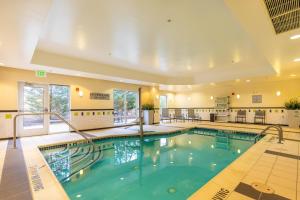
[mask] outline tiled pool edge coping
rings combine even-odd
[[[247,162],[249,169],[239,169],[234,165],[239,165],[242,160],[246,157],[253,153],[252,151],[255,151],[260,145],[266,141],[271,139],[271,138],[275,136],[267,135],[266,136],[253,145],[239,157],[232,162],[221,171],[217,174],[204,185],[192,194],[188,199],[189,200],[199,200],[200,195],[202,200],[203,199],[213,199],[214,196],[218,194],[218,192],[222,189],[228,191],[228,195],[230,195],[233,191],[235,187],[236,186],[240,183],[243,178],[254,164],[255,162],[251,165]],[[235,176],[233,175],[235,173],[240,175]],[[260,159],[256,156],[256,160]],[[235,182],[231,180],[236,179]],[[241,176],[238,179],[237,176]],[[231,175],[228,177],[229,173]],[[223,199],[225,199],[229,196],[225,196],[227,197]],[[230,182],[229,180],[228,178],[230,178]],[[225,176],[226,178],[223,177]],[[215,189],[210,189],[213,188]],[[208,198],[203,198],[206,197]]]
[[[47,166],[46,168],[49,173],[52,174],[52,179],[55,179],[56,183],[57,181],[58,183],[57,187],[59,187],[65,192],[63,188],[57,179],[48,165],[39,149],[50,145],[58,145],[77,142],[84,141],[83,139],[70,139],[61,142],[57,142],[49,144],[41,145],[36,144],[35,147],[38,150],[39,154],[43,161],[43,164]],[[148,136],[153,135],[157,135],[170,134],[175,133],[179,131],[184,131],[193,128],[205,128],[217,130],[223,130],[228,131],[228,129],[227,128],[217,127],[215,128],[210,125],[206,124],[208,125],[197,125],[189,127],[184,128],[180,127],[179,126],[177,130],[172,131],[158,132],[153,132],[144,134]],[[105,136],[96,136],[92,139],[105,139],[110,138],[129,137],[136,137],[140,135],[137,133],[135,134],[122,134],[118,135],[114,134]],[[237,131],[240,132],[249,133],[250,131],[243,128],[235,127],[240,130]],[[236,161],[236,160],[224,169],[225,170],[232,164]],[[197,192],[203,188],[204,188],[204,186],[195,191]],[[239,159],[243,157],[244,157],[245,153],[238,158]],[[257,132],[252,132],[251,130],[251,133],[253,133],[257,134]],[[257,145],[255,143],[251,148]],[[211,179],[207,184],[213,181]],[[219,176],[219,172],[215,177]]]
[[[52,175],[60,185],[63,188],[60,182],[59,182],[46,161],[41,152],[41,149],[46,148],[50,146],[54,148],[57,147],[61,147],[64,145],[83,142],[86,140],[82,139],[76,140],[77,139],[73,140],[43,145],[39,145],[36,147],[40,150],[40,154],[43,158],[43,160],[46,164],[48,170],[50,170]],[[164,135],[176,134],[176,133],[180,134],[180,132],[181,132],[196,128],[203,128],[205,127],[193,126],[193,127],[189,127],[185,128],[179,127],[178,130],[159,132],[148,132],[143,135],[147,136]],[[141,135],[138,133],[136,134],[125,134],[115,135],[97,136],[92,138],[92,140],[103,140],[116,138],[137,137]],[[218,130],[225,131],[230,131],[227,129],[215,128],[207,127],[206,129]],[[231,131],[234,132],[251,133],[253,133],[246,130],[243,131],[241,130],[237,131]],[[224,170],[229,167],[232,163],[236,161],[235,159],[231,164],[227,166]],[[216,175],[217,177],[223,170]],[[202,188],[203,188],[203,186],[196,191],[196,192]],[[244,155],[243,153],[238,159]],[[208,183],[212,181],[212,179],[208,182]],[[255,144],[250,147],[250,148],[254,146]],[[256,134],[258,133],[254,133],[252,134]]]

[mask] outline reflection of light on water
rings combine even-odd
[[[81,196],[81,194],[76,195],[77,198],[80,198]]]
[[[167,143],[167,139],[165,138],[161,138],[160,141],[160,146],[166,146]]]
[[[158,165],[154,164],[153,163],[153,167],[156,167]]]
[[[176,148],[173,150],[176,151]]]
[[[240,148],[239,150],[238,148],[237,153],[240,154],[241,152]]]
[[[172,161],[170,161],[170,164],[174,164],[174,162]]]
[[[191,153],[190,151],[190,155],[193,155],[192,151]]]
[[[191,144],[192,143],[189,139],[188,143]]]
[[[172,187],[168,188],[167,192],[168,190],[168,193],[175,193],[176,192],[176,188],[175,187]]]
[[[80,173],[81,176],[83,174],[83,170],[81,169],[79,173]]]
[[[211,148],[214,148],[214,145],[211,145]]]
[[[124,179],[124,177],[121,177],[120,180],[123,181]]]
[[[156,154],[159,155],[160,153],[159,149],[158,151],[157,149]]]

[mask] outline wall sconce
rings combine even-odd
[[[281,94],[280,90],[279,92],[278,90],[276,93],[276,96],[280,96]]]
[[[238,93],[236,96],[237,99],[240,99],[240,95]]]
[[[83,97],[84,94],[83,91],[79,91],[78,94],[80,97]]]
[[[212,96],[209,98],[212,100],[215,98]]]

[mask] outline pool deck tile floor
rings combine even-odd
[[[276,131],[268,131],[269,134],[261,140],[201,188],[189,197],[190,200],[202,200],[217,199],[240,200],[255,199],[235,188],[242,184],[251,185],[257,185],[261,188],[270,188],[275,194],[272,196],[259,192],[260,196],[256,199],[268,199],[272,198],[300,200],[299,169],[300,171],[299,160],[300,129],[292,129],[284,127],[284,143],[278,145]],[[72,133],[61,133],[41,136],[29,137],[25,137],[20,139],[23,149],[23,154],[32,194],[33,199],[43,200],[52,199],[69,199],[64,190],[46,163],[42,155],[37,147],[74,141],[83,139],[78,134]],[[160,125],[144,126],[144,131],[156,131],[155,134],[160,134],[157,132],[170,132],[193,127],[214,128],[218,129],[260,133],[266,126],[260,125],[225,123],[197,122],[182,122],[178,123],[164,123]],[[122,135],[138,135],[138,126],[123,127],[93,131],[88,131],[89,137],[114,137]],[[7,140],[0,140],[0,175],[2,173],[7,146]],[[144,134],[150,134],[149,132]]]

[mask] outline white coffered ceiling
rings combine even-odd
[[[48,0],[31,0],[26,3],[19,3],[15,0],[4,0],[1,6],[0,19],[1,30],[0,35],[0,61],[8,66],[34,69],[46,67],[57,73],[71,72],[84,74],[91,77],[115,80],[124,80],[143,83],[155,83],[169,85],[193,85],[257,77],[288,76],[292,73],[300,75],[300,64],[292,61],[295,57],[300,57],[300,40],[289,40],[290,35],[300,33],[299,29],[276,35],[264,4],[263,0],[200,0],[164,0]]]

